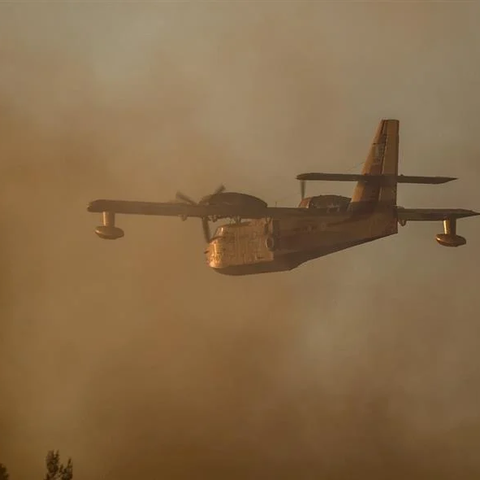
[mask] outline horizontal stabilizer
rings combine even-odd
[[[360,181],[371,182],[379,182],[380,184],[384,181],[388,182],[388,180],[396,179],[397,183],[422,184],[441,184],[456,180],[456,177],[420,176],[415,176],[379,174],[351,174],[329,173],[305,173],[297,176],[296,179],[304,181],[352,181],[356,182]]]
[[[459,209],[410,209],[399,207],[397,207],[397,212],[398,220],[403,221],[442,221],[450,219],[456,219],[480,215],[480,212],[476,212],[471,210]]]

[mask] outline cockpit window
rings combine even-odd
[[[224,237],[222,238],[228,237],[226,238],[233,236],[233,232],[224,226],[221,226],[217,228],[212,238],[217,238]]]
[[[224,232],[224,227],[218,227],[215,232],[213,238],[217,238],[223,236]]]

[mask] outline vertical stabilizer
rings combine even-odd
[[[397,199],[398,152],[399,140],[399,121],[394,119],[385,119],[380,122],[374,138],[366,161],[362,170],[362,175],[390,175],[380,181],[366,181],[362,180],[357,183],[351,200],[350,209],[373,210],[377,206],[378,202],[385,206],[395,206]]]

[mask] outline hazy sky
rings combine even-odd
[[[442,224],[407,225],[399,235],[314,261],[288,273],[232,278],[214,274],[205,264],[200,222],[165,218],[120,218],[127,237],[117,242],[101,242],[92,232],[99,219],[85,211],[87,202],[98,197],[170,201],[178,188],[197,199],[223,183],[230,189],[261,196],[271,204],[296,205],[300,197],[295,175],[304,171],[359,172],[380,118],[400,118],[400,173],[415,175],[453,175],[461,179],[444,186],[400,186],[399,204],[409,207],[479,208],[480,132],[480,5],[472,3],[396,2],[256,2],[100,3],[1,3],[0,8],[0,243],[0,461],[8,465],[13,480],[42,476],[44,454],[52,447],[73,458],[76,476],[85,480],[146,478],[171,479],[426,479],[470,479],[480,475],[479,364],[480,302],[478,276],[480,224],[476,218],[460,221],[459,233],[467,237],[467,247],[449,250],[434,243]],[[308,193],[351,193],[353,184],[309,184]]]

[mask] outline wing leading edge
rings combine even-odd
[[[398,207],[397,212],[398,219],[401,221],[440,221],[470,217],[480,215],[480,212],[476,212],[471,210],[461,209],[410,209]]]
[[[245,218],[254,219],[265,218],[310,217],[344,217],[345,213],[328,212],[320,210],[286,207],[256,207],[237,205],[190,205],[172,202],[172,203],[149,202],[99,199],[91,202],[86,209],[90,212],[96,212],[100,213],[107,212],[119,214],[147,215],[160,216],[174,216],[184,218],[192,217],[199,218]]]
[[[298,217],[302,218],[309,217],[344,217],[345,213],[328,212],[321,210],[292,207],[256,207],[236,205],[190,205],[178,203],[113,200],[100,199],[90,202],[87,208],[88,212],[108,212],[120,214],[164,216],[203,218],[209,217],[222,218],[275,218]],[[463,209],[413,209],[398,207],[397,212],[398,219],[404,221],[441,221],[456,218],[463,218],[480,215],[480,212]]]

